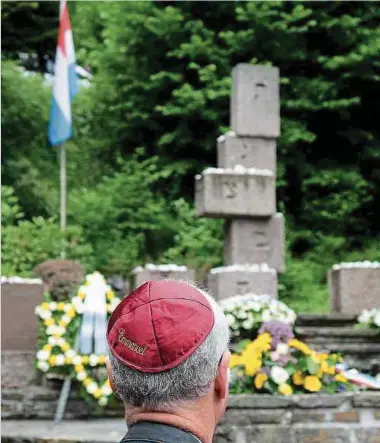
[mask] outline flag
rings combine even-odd
[[[73,98],[77,92],[76,71],[76,64],[74,46],[72,32],[66,0],[60,0],[60,13],[58,43],[57,45],[55,65],[55,73],[52,104],[50,114],[48,133],[48,138],[52,146],[60,145],[72,136],[72,122],[71,103]]]

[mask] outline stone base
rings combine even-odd
[[[263,170],[263,173],[257,172],[250,172],[244,173],[244,167],[241,173],[234,172],[234,170],[224,169],[226,170],[210,168],[204,171],[202,175],[196,176],[196,181],[195,185],[196,189],[195,203],[198,216],[230,218],[237,217],[268,217],[276,213],[276,193],[275,176],[269,171]]]
[[[268,219],[235,219],[226,221],[225,230],[224,262],[228,265],[234,264],[257,263],[267,263],[270,268],[276,269],[277,272],[284,272],[285,268],[284,217],[279,213]]]
[[[208,274],[207,283],[208,288],[218,301],[237,295],[242,295],[248,293],[253,293],[259,295],[269,295],[274,298],[278,298],[277,289],[277,273],[274,269],[260,270],[260,266],[250,266],[233,266],[221,268],[215,268]]]
[[[140,267],[136,268],[133,272],[133,289],[135,289],[147,281],[153,281],[165,279],[169,278],[172,279],[176,279],[188,281],[195,281],[195,270],[188,269],[184,266],[168,265],[147,265],[144,268]]]
[[[337,312],[351,314],[358,314],[364,309],[369,309],[379,307],[380,301],[380,264],[370,263],[366,266],[361,263],[336,265],[329,273],[328,279],[329,281],[329,289],[330,305],[332,312]]]

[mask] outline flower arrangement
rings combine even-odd
[[[380,308],[374,308],[370,310],[364,309],[358,317],[358,322],[357,327],[360,328],[368,328],[377,330],[380,334]]]
[[[294,325],[296,318],[296,313],[292,310],[284,303],[273,298],[268,295],[258,295],[249,293],[245,295],[232,297],[222,301],[221,305],[226,315],[232,334],[232,338],[238,338],[251,337],[252,333],[255,334],[263,323],[273,320],[277,320],[290,325]]]
[[[345,377],[336,370],[336,364],[342,362],[342,358],[336,354],[317,353],[302,341],[295,339],[290,325],[277,321],[272,321],[263,324],[256,339],[252,341],[248,340],[239,343],[237,352],[232,354],[230,365],[232,372],[231,392],[236,394],[245,393],[268,393],[286,395],[304,393],[315,393],[320,392],[333,393],[352,390],[352,386]]]
[[[81,355],[75,348],[75,342],[81,322],[81,315],[84,311],[84,302],[86,295],[86,291],[93,281],[102,279],[105,285],[105,279],[98,273],[87,275],[85,284],[80,287],[76,295],[68,303],[50,301],[49,294],[45,294],[45,302],[35,308],[36,315],[40,318],[39,349],[36,356],[36,365],[39,370],[50,375],[70,376],[80,382],[82,388],[80,392],[85,399],[89,401],[96,400],[100,406],[106,406],[112,394],[109,382],[106,377],[102,380],[92,375],[95,369],[105,368],[106,355]],[[109,286],[106,286],[106,308],[108,314],[112,313],[120,301]]]

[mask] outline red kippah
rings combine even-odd
[[[155,373],[171,369],[179,365],[201,345],[212,330],[214,323],[214,314],[211,306],[206,297],[197,289],[183,282],[164,280],[159,281],[148,281],[136,289],[117,306],[108,323],[107,334],[107,339],[110,350],[116,358],[129,367],[145,373]]]

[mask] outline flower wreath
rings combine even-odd
[[[36,366],[41,371],[51,376],[70,376],[80,382],[80,393],[85,400],[90,401],[96,400],[100,406],[106,406],[110,399],[112,392],[109,381],[105,375],[93,375],[94,369],[102,369],[104,374],[106,355],[83,355],[75,350],[75,342],[81,323],[86,295],[91,288],[92,280],[102,278],[105,285],[105,278],[98,273],[86,275],[86,281],[79,289],[76,295],[69,302],[52,302],[49,293],[45,294],[45,302],[36,307],[35,311],[37,316],[41,319]],[[106,305],[107,315],[111,314],[120,301],[110,286],[106,286]]]

